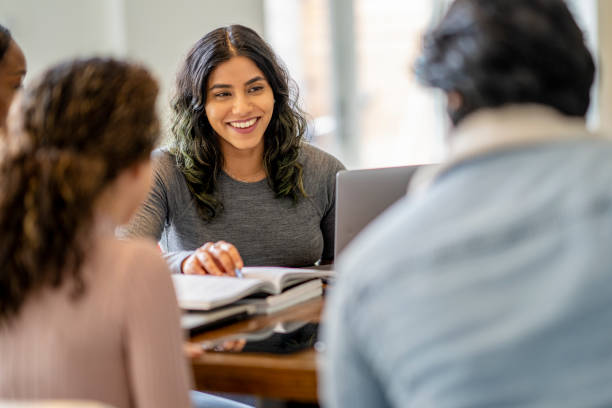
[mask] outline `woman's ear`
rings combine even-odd
[[[466,107],[464,99],[461,93],[453,90],[446,93],[447,101],[446,111],[451,121],[453,126],[457,126],[457,125],[464,115]]]
[[[447,106],[449,111],[451,112],[455,112],[461,109],[463,105],[463,98],[461,94],[459,92],[455,91],[451,91],[446,94],[447,98]]]

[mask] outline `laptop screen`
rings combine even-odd
[[[406,195],[409,182],[416,169],[421,166],[403,166],[397,167],[341,171],[336,174],[336,201],[335,224],[335,258],[363,228],[392,204],[402,197]]]

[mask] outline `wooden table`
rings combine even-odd
[[[286,355],[242,352],[238,353],[208,352],[192,360],[192,365],[196,388],[201,391],[224,392],[253,395],[265,399],[284,400],[308,403],[317,403],[316,353],[314,349],[307,350]],[[324,300],[320,298],[296,306],[271,316],[260,316],[192,337],[193,342],[211,340],[246,331],[253,331],[272,326],[280,322],[293,321],[319,322]]]

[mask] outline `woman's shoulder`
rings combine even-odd
[[[113,269],[137,279],[141,275],[153,276],[161,273],[168,276],[170,273],[166,264],[162,257],[160,249],[152,239],[136,237],[128,239],[112,239],[106,244],[105,256],[115,264]]]
[[[120,252],[126,253],[141,254],[149,255],[153,254],[160,255],[160,251],[155,242],[151,239],[143,237],[135,237],[137,238],[125,239],[115,239],[114,242]]]
[[[132,296],[140,296],[133,290],[145,290],[155,294],[164,293],[172,285],[169,270],[161,255],[161,252],[154,241],[144,238],[120,239],[108,236],[97,241],[91,249],[88,255],[89,261],[86,270],[86,281],[89,287],[96,288],[91,292],[94,297],[101,296],[114,299],[122,299]],[[122,302],[118,307],[126,307]]]
[[[304,169],[304,173],[309,176],[321,176],[325,177],[331,175],[335,176],[338,171],[345,169],[345,166],[333,155],[319,148],[308,143],[304,143],[301,147],[299,161],[302,165]]]
[[[169,148],[163,147],[154,150],[151,155],[154,165],[155,175],[159,182],[167,186],[175,186],[184,178],[178,166],[176,157]]]
[[[176,157],[170,150],[168,147],[161,147],[156,149],[151,153],[151,157],[158,168],[177,169]]]

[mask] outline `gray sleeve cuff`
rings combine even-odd
[[[176,251],[172,252],[169,252],[162,254],[167,263],[170,269],[173,274],[181,273],[181,265],[184,259],[190,256],[195,251]]]

